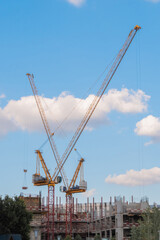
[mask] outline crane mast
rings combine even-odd
[[[108,73],[103,82],[101,86],[93,100],[88,109],[85,115],[77,129],[72,138],[61,159],[60,165],[61,165],[57,172],[53,174],[55,175],[52,176],[56,176],[58,175],[60,170],[63,166],[68,158],[74,147],[79,138],[96,108],[104,93],[113,77],[123,58],[128,49],[138,30],[142,28],[141,27],[137,25],[130,31],[130,32],[123,46],[120,50]]]
[[[86,191],[87,189],[87,183],[84,179],[84,175],[83,168],[84,159],[81,157],[79,161],[79,163],[77,167],[70,183],[68,189],[65,189],[62,185],[60,188],[61,191],[66,193],[66,237],[69,233],[70,236],[72,236],[72,223],[74,212],[74,208],[73,203],[74,205],[74,200],[72,196],[73,194],[77,193],[81,193]],[[80,180],[79,185],[75,185],[79,173],[80,171]],[[75,151],[77,151],[76,148]]]

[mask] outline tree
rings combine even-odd
[[[136,226],[132,227],[131,232],[131,240],[141,240],[141,236],[140,229],[139,227],[134,227]]]
[[[69,235],[67,235],[64,240],[72,240],[71,236]]]
[[[157,240],[158,238],[158,232],[160,229],[160,211],[158,208],[154,207],[155,208],[148,208],[142,215],[142,220],[139,221],[139,226],[137,227],[133,227],[131,230],[131,240]]]
[[[81,236],[78,234],[77,234],[75,238],[75,240],[82,240]]]
[[[25,204],[24,201],[19,198],[20,197],[11,198],[8,196],[6,196],[3,200],[1,196],[0,199],[0,234],[10,234],[12,233],[17,234],[21,234],[23,240],[29,240],[30,224],[31,219],[32,221],[32,214],[26,210]]]
[[[101,240],[101,239],[100,235],[95,235],[94,240]]]

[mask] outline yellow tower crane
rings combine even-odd
[[[49,141],[51,148],[52,151],[57,164],[57,168],[59,169],[60,176],[53,174],[53,178],[50,174],[46,164],[42,156],[42,153],[38,150],[36,150],[36,153],[40,161],[45,174],[45,178],[40,175],[40,173],[38,173],[34,174],[32,180],[35,186],[40,186],[47,185],[48,187],[48,205],[47,224],[46,228],[47,234],[47,240],[49,240],[51,235],[52,240],[54,240],[54,209],[55,189],[55,185],[59,183],[63,180],[64,185],[68,188],[68,182],[64,171],[62,167],[60,170],[60,158],[55,142],[53,138],[53,134],[50,129],[41,101],[41,97],[38,94],[38,92],[34,82],[34,76],[28,73],[27,74],[32,90],[40,115],[41,119]]]
[[[74,212],[73,200],[72,195],[76,193],[82,193],[86,191],[87,189],[87,183],[84,179],[84,172],[83,168],[84,158],[81,157],[79,161],[79,163],[74,174],[69,186],[67,190],[65,186],[61,186],[60,189],[61,192],[65,192],[66,194],[66,228],[65,230],[66,236],[69,235],[71,236],[72,234],[72,223]],[[76,183],[76,181],[79,173],[80,171],[80,181],[78,186]],[[76,148],[75,151],[77,151]]]
[[[55,171],[53,177],[58,176],[60,170],[64,165],[73,149],[78,140],[86,126],[94,112],[101,99],[107,88],[114,75],[120,64],[128,49],[138,30],[142,29],[141,28],[140,26],[136,25],[130,32],[127,38],[114,61],[103,82],[101,86],[90,105],[83,118],[77,129],[74,134],[65,151],[63,155],[62,156],[60,164],[60,168],[57,168],[57,171]],[[70,194],[66,194],[66,203],[72,204],[71,197],[71,195]],[[71,209],[71,206],[68,208]],[[68,191],[70,191],[69,189],[68,187]],[[70,225],[70,229],[72,228]],[[69,213],[70,215],[70,210]],[[70,223],[71,225],[71,220]]]

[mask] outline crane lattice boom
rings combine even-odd
[[[130,45],[136,34],[139,29],[141,29],[141,27],[137,25],[130,31],[130,32],[122,48],[119,52],[109,71],[102,84],[100,88],[89,107],[85,115],[77,129],[72,138],[61,159],[60,165],[61,165],[59,169],[57,169],[57,173],[56,171],[53,176],[57,176],[60,170],[61,169],[68,158],[75,145],[83,131],[88,122],[95,110],[99,102],[108,86],[115,73],[123,58]]]
[[[53,135],[51,131],[45,114],[41,101],[40,97],[39,97],[37,89],[34,82],[34,77],[32,73],[32,75],[28,73],[25,75],[27,75],[32,89],[36,102],[41,118],[47,135],[52,151],[54,155],[55,161],[56,159],[57,166],[61,175],[65,186],[68,187],[68,180],[64,172],[64,169],[62,168],[60,168],[60,158],[55,142],[51,136]],[[54,181],[56,179],[52,177],[51,177],[50,181]],[[44,171],[46,171],[45,169]],[[46,167],[47,169],[47,166]]]

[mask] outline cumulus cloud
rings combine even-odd
[[[84,196],[87,197],[95,196],[93,195],[96,193],[96,189],[92,189],[87,191],[81,194]]]
[[[73,6],[79,7],[84,4],[86,0],[67,0],[67,2],[70,2],[68,3],[75,5]]]
[[[146,136],[151,138],[151,141],[145,145],[147,145],[150,144],[154,142],[160,141],[160,118],[152,116],[153,115],[150,115],[146,117],[141,120],[142,121],[137,122],[135,130],[134,130],[137,135],[142,136]]]
[[[0,109],[0,137],[1,137],[7,134],[8,132],[15,131],[17,130],[17,126],[15,125],[14,121],[11,121],[13,120],[9,118],[1,108]]]
[[[118,89],[113,89],[108,92],[108,94],[104,95],[103,99],[103,103],[106,104],[107,101],[107,104],[108,112],[112,111],[110,110],[115,110],[122,113],[138,113],[145,112],[147,109],[147,103],[150,98],[150,96],[146,95],[145,94],[142,90],[135,91],[126,89],[127,88],[124,88],[120,91],[116,90]]]
[[[130,186],[138,186],[155,184],[156,183],[160,183],[160,168],[156,167],[149,169],[143,169],[139,171],[131,170],[127,171],[125,174],[117,175],[112,175],[114,176],[109,175],[105,180],[105,182],[119,185]]]
[[[90,94],[86,99],[79,99],[68,93],[64,92],[57,97],[51,98],[40,97],[50,126],[53,131],[62,123],[62,127],[63,131],[68,132],[73,132],[77,127],[95,96]],[[91,130],[103,124],[108,124],[109,121],[107,115],[110,112],[114,110],[123,113],[139,113],[143,112],[147,110],[147,103],[150,97],[140,90],[136,91],[125,89],[119,90],[113,89],[103,96],[86,129]],[[28,96],[26,97],[22,97],[18,100],[10,100],[6,106],[0,111],[1,126],[3,134],[7,133],[9,131],[13,131],[18,129],[32,132],[35,131],[42,131],[43,127],[41,121],[37,107],[33,96]]]

